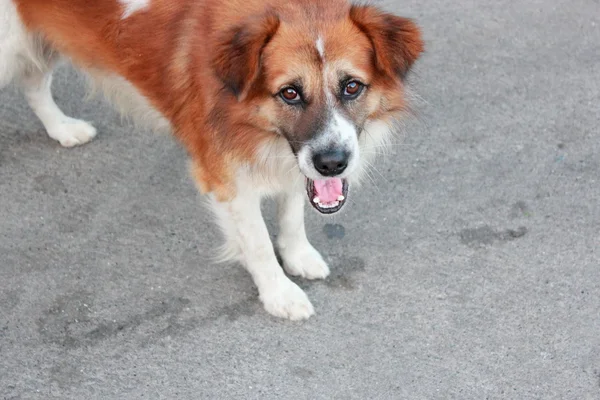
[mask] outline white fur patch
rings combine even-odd
[[[323,38],[320,35],[316,42],[316,48],[318,52],[320,57],[324,60],[325,58],[325,47]]]
[[[169,121],[157,110],[148,101],[131,83],[124,78],[116,75],[108,75],[99,70],[86,70],[86,76],[90,90],[90,98],[97,90],[101,91],[107,101],[120,113],[122,117],[129,119],[135,126],[150,129],[157,132],[171,132],[172,128]]]
[[[150,0],[118,0],[122,5],[124,9],[122,16],[122,19],[126,19],[136,12],[146,9],[150,5]]]

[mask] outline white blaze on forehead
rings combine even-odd
[[[319,36],[315,44],[316,44],[316,48],[322,60],[323,59],[325,58],[325,46],[323,38],[320,36]]]
[[[122,19],[126,19],[127,18],[136,12],[144,9],[148,7],[150,3],[150,0],[118,0],[124,8]]]
[[[323,86],[326,98],[329,105],[333,103],[332,97],[328,89],[328,76],[329,68],[326,63],[323,68]],[[319,36],[315,43],[316,48],[320,57],[322,61],[325,61],[325,44],[322,36]]]

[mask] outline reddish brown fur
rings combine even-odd
[[[293,68],[303,76],[317,106],[323,82],[323,63],[314,45],[319,34],[326,39],[326,62],[352,62],[352,67],[364,72],[370,88],[364,102],[349,109],[350,116],[359,125],[369,118],[390,118],[405,107],[401,80],[423,49],[419,29],[408,20],[383,13],[372,7],[351,6],[344,0],[152,0],[149,8],[122,19],[123,7],[115,0],[14,0],[24,21],[30,30],[41,33],[50,44],[84,68],[98,69],[121,75],[133,84],[172,124],[175,134],[186,147],[194,163],[194,175],[203,192],[214,192],[218,199],[225,200],[234,195],[233,176],[237,163],[251,161],[258,145],[279,132],[292,132],[293,140],[302,140],[311,134],[310,124],[318,122],[319,107],[311,114],[302,115],[273,101],[273,95],[280,89],[275,84]]]

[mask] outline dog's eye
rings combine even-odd
[[[344,99],[349,100],[350,100],[354,99],[358,97],[362,91],[364,87],[364,85],[360,82],[354,80],[347,83],[344,89],[343,95]]]
[[[281,97],[286,103],[291,104],[297,104],[301,102],[301,97],[299,93],[295,88],[291,87],[286,87],[280,91],[280,95]]]

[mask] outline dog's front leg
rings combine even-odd
[[[249,190],[244,193],[239,193],[233,200],[226,202],[219,202],[213,199],[213,206],[227,240],[227,246],[228,255],[239,259],[250,273],[259,291],[259,296],[266,310],[274,316],[296,320],[306,319],[314,313],[313,307],[305,293],[284,274],[276,258],[269,234],[260,210],[260,196],[256,193]]]
[[[325,278],[329,275],[330,271],[326,263],[320,254],[308,241],[305,230],[304,217],[304,213],[305,195],[302,190],[293,190],[291,189],[279,195],[278,202],[278,217],[280,229],[277,241],[280,254],[283,261],[284,267],[287,273],[294,276],[300,276],[307,279],[321,279]]]

